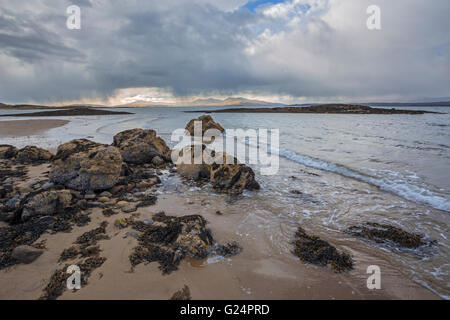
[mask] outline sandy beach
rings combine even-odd
[[[250,238],[237,236],[235,228],[244,217],[242,213],[243,207],[236,205],[230,206],[224,197],[222,201],[212,203],[210,197],[205,194],[188,203],[183,195],[161,195],[156,205],[148,208],[141,208],[132,215],[140,220],[150,219],[156,212],[165,211],[167,215],[180,216],[200,213],[209,222],[208,226],[218,242],[237,240],[245,248],[238,256],[218,260],[210,259],[184,259],[178,270],[168,275],[162,275],[157,263],[140,264],[132,272],[129,257],[138,241],[129,233],[133,231],[130,227],[120,229],[114,226],[114,221],[121,218],[129,218],[130,214],[121,213],[111,217],[105,217],[100,208],[95,208],[90,215],[91,221],[87,226],[74,228],[71,233],[45,234],[36,242],[44,242],[46,248],[44,253],[30,265],[19,264],[0,272],[0,299],[38,299],[55,271],[67,263],[75,263],[77,259],[62,263],[58,261],[62,252],[73,244],[80,235],[97,227],[104,221],[109,222],[106,232],[110,239],[99,241],[102,256],[106,258],[105,263],[93,271],[88,280],[88,284],[78,291],[65,290],[60,299],[123,299],[127,300],[140,299],[170,299],[173,294],[187,285],[193,299],[281,299],[285,300],[304,299],[438,299],[436,295],[408,280],[397,270],[380,259],[358,254],[353,255],[357,267],[348,274],[337,274],[326,268],[301,263],[294,257],[287,257],[274,250],[267,250],[268,243],[261,237]],[[367,289],[364,266],[370,264],[380,265],[384,271],[383,290],[371,291]],[[48,165],[41,165],[30,170],[30,181],[38,181],[48,169]],[[223,214],[217,215],[218,210]]]
[[[51,129],[62,127],[70,122],[66,120],[61,120],[42,119],[38,120],[18,120],[4,121],[0,121],[0,136],[13,137],[17,137],[34,135],[43,133]]]

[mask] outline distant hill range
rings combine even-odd
[[[215,99],[214,98],[198,99],[192,101],[188,101],[169,104],[170,103],[150,103],[146,101],[137,101],[121,105],[117,105],[116,107],[162,107],[166,106],[191,107],[201,106],[202,107],[217,106],[221,107],[234,106],[280,106],[284,104],[280,103],[273,103],[259,100],[255,100],[238,97],[238,98]]]
[[[278,107],[282,106],[293,107],[299,107],[321,105],[317,103],[287,105],[280,103],[274,103],[260,100],[256,100],[238,97],[239,98],[213,99],[215,98],[198,99],[191,101],[187,101],[175,103],[150,103],[147,101],[137,101],[125,104],[113,106],[114,107],[130,108],[135,107],[234,107],[238,106],[247,107],[251,106],[260,107]],[[75,104],[62,106],[58,106],[23,104],[12,105],[8,104],[0,103],[0,109],[30,110],[35,109],[72,109],[95,108],[111,108],[103,105],[85,104]],[[360,105],[392,107],[437,107],[441,106],[446,107],[450,107],[450,101],[434,102],[412,102],[408,103],[384,102],[358,103]]]

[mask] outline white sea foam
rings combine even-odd
[[[284,149],[274,149],[270,147],[267,147],[268,152],[277,153],[281,156],[290,160],[310,167],[335,173],[361,181],[374,185],[386,191],[391,192],[413,202],[425,204],[432,206],[434,208],[445,211],[450,212],[450,201],[443,195],[436,194],[424,185],[415,185],[401,179],[383,178],[374,177],[340,165],[317,159],[288,150]]]

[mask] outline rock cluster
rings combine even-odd
[[[51,160],[53,156],[52,155],[49,151],[33,146],[26,146],[18,151],[16,157],[16,161],[20,163],[27,164],[36,164],[50,161]]]
[[[111,188],[118,182],[122,166],[122,157],[119,150],[116,147],[99,144],[85,139],[79,139],[64,144],[58,147],[57,153],[53,161],[50,175],[50,179],[53,183],[63,185],[69,188],[81,191],[98,190],[103,190]]]
[[[45,162],[49,162],[52,158],[52,154],[48,151],[44,149],[33,146],[27,146],[19,150],[15,147],[10,145],[0,145],[0,160],[9,159],[16,163],[23,164],[40,164]]]
[[[162,165],[171,161],[171,152],[164,140],[157,136],[155,130],[133,129],[118,133],[114,138],[113,146],[119,148],[119,149],[124,161],[130,164],[140,164],[151,163],[157,166]]]
[[[207,130],[212,129],[217,129],[217,130],[222,133],[226,131],[225,130],[219,123],[215,122],[211,116],[209,115],[203,115],[196,119],[192,119],[187,125],[185,129],[186,129],[192,137],[194,134],[195,124],[196,120],[197,122],[201,122],[202,125],[201,130],[202,136]]]
[[[197,181],[209,181],[215,190],[232,194],[240,194],[245,190],[259,190],[261,185],[256,181],[254,171],[248,166],[244,164],[240,164],[237,159],[225,153],[220,153],[216,154],[213,150],[206,150],[207,146],[203,145],[201,150],[207,152],[202,152],[199,156],[195,146],[189,146],[178,152],[181,158],[186,151],[191,155],[191,160],[187,163],[178,163],[177,170],[179,174],[189,179]],[[211,160],[210,155],[217,160]]]
[[[135,222],[133,228],[142,234],[138,237],[139,245],[130,256],[130,261],[133,267],[143,262],[158,262],[164,275],[177,270],[179,263],[187,256],[198,259],[202,259],[211,254],[221,253],[228,256],[237,254],[242,250],[236,243],[228,244],[224,246],[216,244],[209,229],[206,228],[207,221],[200,215],[195,215],[179,217],[166,216],[163,211],[153,216],[152,221],[140,222]]]

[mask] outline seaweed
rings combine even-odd
[[[388,225],[369,222],[367,222],[359,226],[352,226],[346,229],[346,233],[350,234],[353,236],[367,239],[377,242],[375,243],[394,244],[400,247],[412,249],[427,245],[429,246],[435,244],[436,241],[423,241],[423,235],[410,233],[406,231],[396,227]]]
[[[178,217],[166,216],[164,212],[153,215],[153,220],[149,223],[138,221],[132,223],[134,229],[142,233],[138,237],[139,244],[134,250],[129,258],[131,263],[132,269],[137,265],[143,262],[159,262],[159,267],[163,274],[168,274],[178,269],[180,262],[187,256],[197,259],[201,259],[205,258],[214,251],[221,255],[228,256],[234,255],[239,253],[241,249],[237,243],[228,244],[224,246],[216,245],[211,233],[206,227],[207,222],[201,215],[193,215]]]
[[[353,269],[353,262],[349,254],[343,252],[341,253],[334,247],[327,242],[318,237],[309,235],[299,226],[293,242],[294,248],[293,254],[300,258],[301,261],[321,266],[325,266],[330,265],[336,273],[340,273],[349,270]]]
[[[192,299],[189,287],[186,284],[182,289],[174,293],[170,300],[190,300]]]

